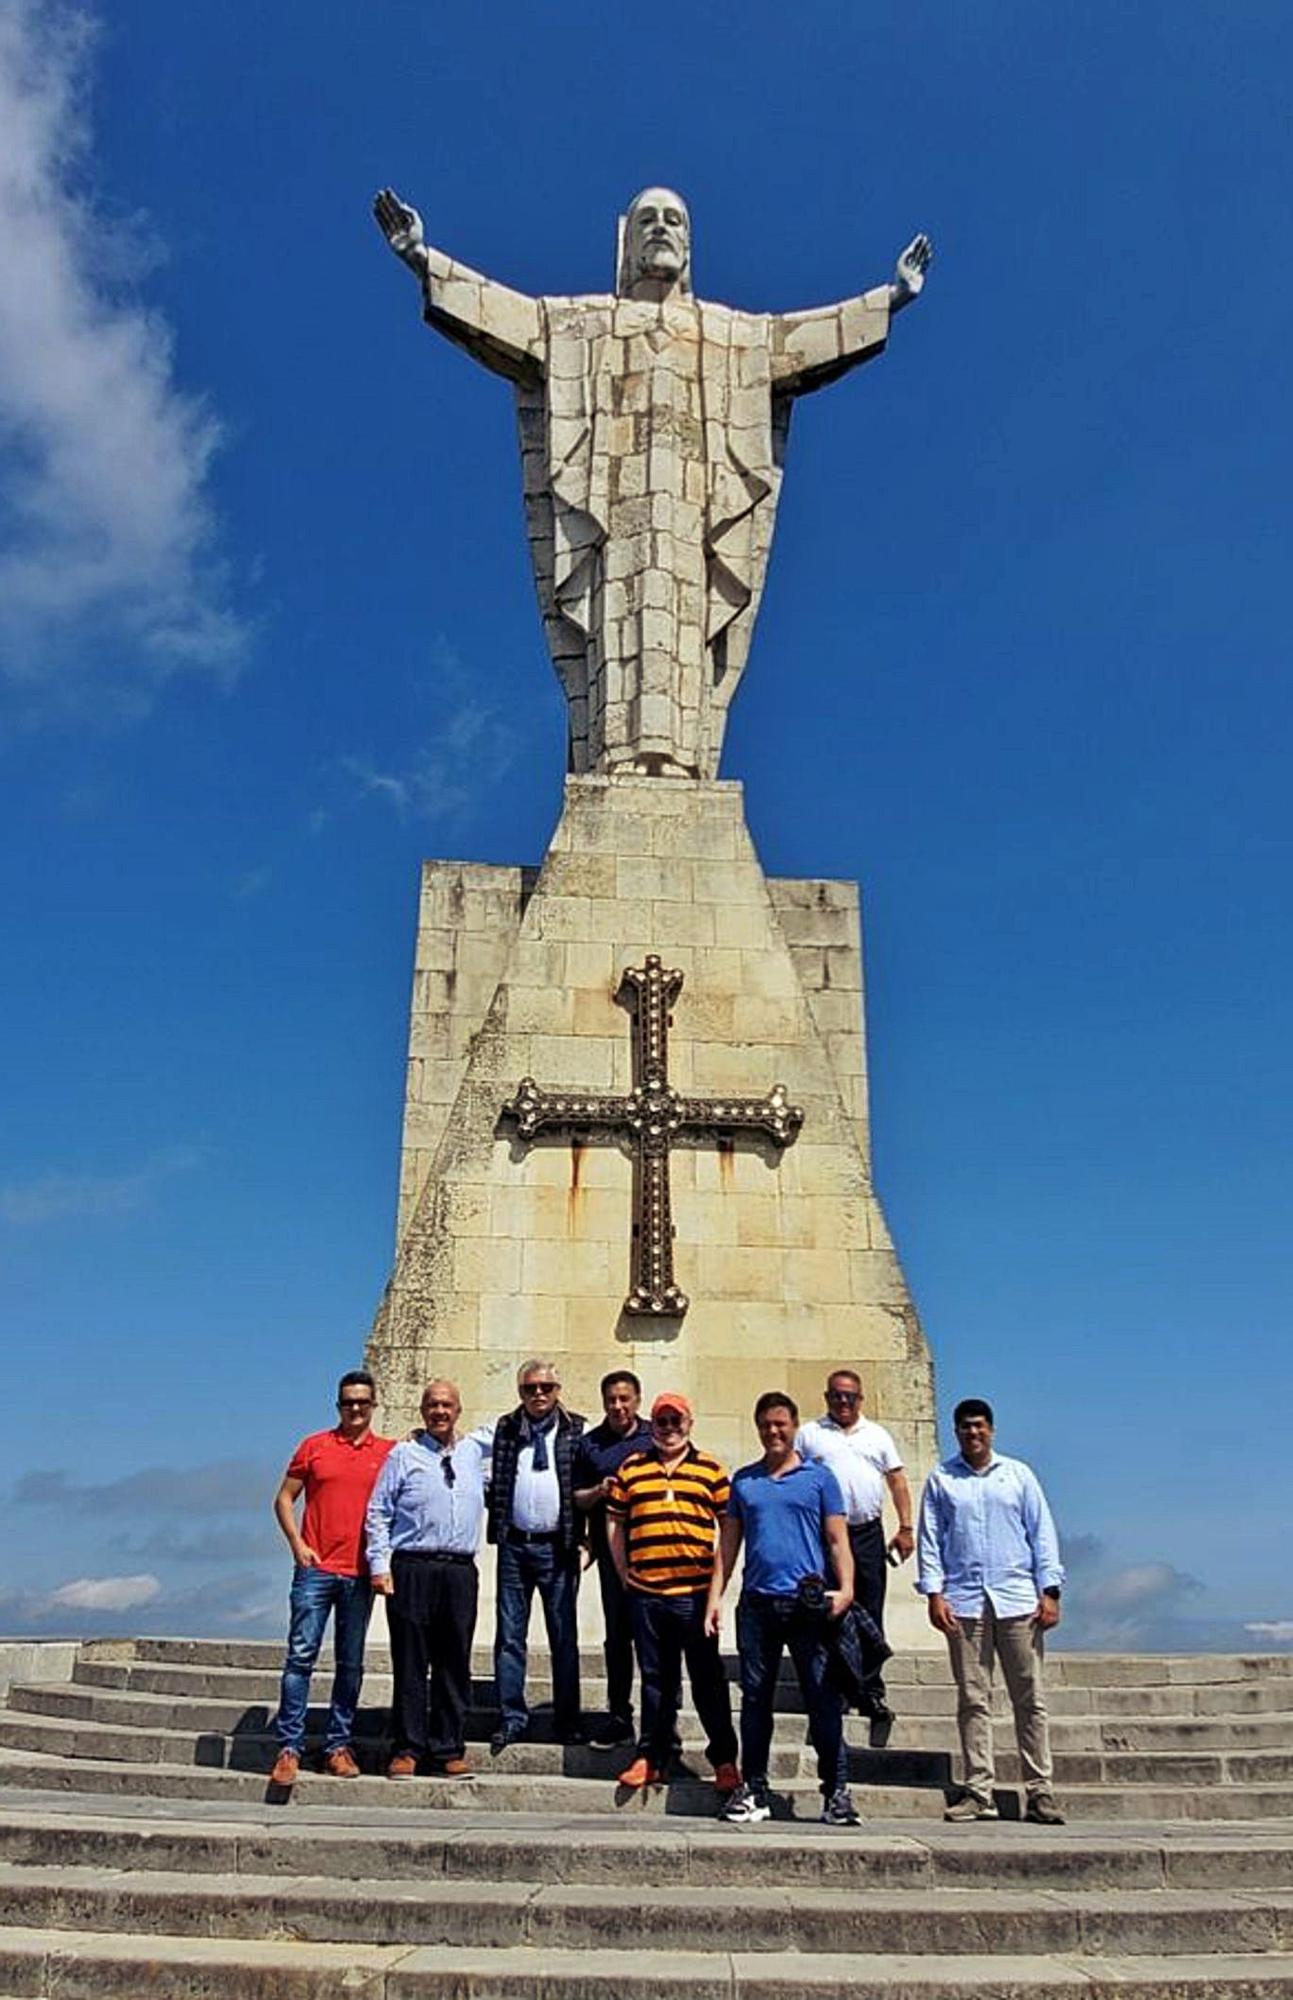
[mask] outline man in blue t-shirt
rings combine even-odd
[[[764,1451],[762,1459],[740,1469],[734,1478],[708,1602],[707,1631],[718,1634],[723,1592],[744,1541],[745,1566],[736,1622],[742,1689],[741,1758],[744,1782],[721,1812],[724,1819],[748,1824],[769,1819],[768,1770],[777,1679],[783,1650],[789,1648],[805,1703],[823,1798],[822,1822],[837,1825],[857,1825],[858,1816],[846,1786],[840,1782],[843,1719],[840,1698],[828,1681],[829,1622],[845,1615],[853,1602],[853,1566],[843,1494],[834,1473],[823,1463],[805,1460],[794,1447],[799,1411],[787,1393],[769,1390],[755,1404],[754,1419]],[[833,1572],[835,1588],[827,1588],[828,1572]]]

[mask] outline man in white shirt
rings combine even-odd
[[[530,1723],[526,1696],[527,1638],[532,1598],[537,1589],[542,1602],[552,1663],[554,1731],[559,1742],[582,1742],[576,1597],[586,1516],[574,1503],[573,1459],[585,1424],[582,1416],[566,1410],[560,1399],[560,1371],[551,1359],[532,1358],[518,1369],[519,1406],[499,1419],[493,1433],[492,1474],[487,1513],[487,1538],[498,1547],[495,1649],[495,1679],[501,1714],[490,1748],[496,1756],[526,1735]]]
[[[927,1597],[930,1623],[946,1636],[958,1695],[958,1721],[965,1772],[965,1795],[944,1814],[952,1821],[996,1820],[991,1710],[994,1662],[999,1659],[1012,1706],[1016,1738],[1027,1791],[1026,1819],[1046,1826],[1064,1823],[1052,1794],[1052,1761],[1042,1675],[1043,1633],[1059,1623],[1063,1573],[1053,1519],[1037,1477],[1023,1461],[997,1455],[993,1450],[994,1420],[990,1404],[969,1398],[957,1404],[953,1419],[960,1450],[930,1474],[921,1499],[917,1588]]]
[[[901,1456],[889,1431],[862,1413],[862,1384],[857,1372],[843,1367],[832,1372],[825,1385],[826,1415],[799,1428],[794,1445],[802,1457],[823,1462],[834,1472],[846,1502],[857,1601],[882,1630],[888,1560],[907,1561],[914,1550],[912,1499]],[[870,1682],[870,1746],[884,1748],[894,1725],[882,1675],[877,1671]],[[886,1487],[898,1516],[898,1528],[886,1546],[882,1520]]]

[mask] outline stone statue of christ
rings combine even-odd
[[[569,768],[576,773],[632,772],[711,778],[717,774],[727,710],[745,664],[766,570],[793,401],[883,351],[892,316],[920,293],[932,253],[928,238],[919,234],[898,259],[894,281],[837,304],[782,314],[747,313],[693,297],[689,211],[673,191],[649,187],[622,217],[615,293],[532,298],[473,271],[425,243],[421,217],[387,188],[374,199],[374,215],[390,247],[418,275],[427,323],[513,384],[517,395],[528,532],[540,604],[553,659],[569,704]]]

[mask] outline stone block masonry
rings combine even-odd
[[[755,1455],[750,1409],[759,1390],[781,1385],[814,1413],[828,1368],[846,1362],[864,1375],[868,1410],[895,1431],[917,1480],[936,1456],[931,1358],[871,1179],[859,901],[852,883],[767,880],[749,838],[739,783],[617,776],[569,778],[561,818],[540,870],[433,861],[424,867],[416,952],[395,1265],[369,1344],[390,1428],[413,1422],[421,1386],[435,1372],[459,1382],[469,1422],[513,1405],[515,1366],[531,1352],[559,1360],[570,1405],[596,1413],[598,1378],[617,1361],[634,1368],[649,1396],[667,1383],[694,1397],[698,1437],[732,1464]],[[675,1280],[690,1302],[685,1317],[628,1315],[635,1150],[625,1134],[549,1130],[523,1140],[503,1110],[527,1077],[544,1090],[627,1094],[633,1083],[633,1013],[616,995],[624,971],[654,956],[684,976],[668,1024],[669,1081],[688,1097],[762,1100],[780,1082],[804,1123],[785,1146],[756,1131],[681,1137],[669,1155]]]

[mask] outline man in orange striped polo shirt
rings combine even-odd
[[[715,1772],[715,1786],[726,1795],[740,1784],[729,1689],[716,1638],[705,1634],[706,1602],[715,1562],[717,1532],[726,1512],[730,1488],[728,1473],[718,1460],[691,1443],[693,1411],[685,1395],[665,1391],[651,1405],[651,1445],[625,1460],[613,1477],[607,1501],[608,1540],[613,1561],[630,1598],[639,1670],[641,1705],[638,1753],[619,1781],[634,1790],[661,1780],[672,1755],[681,1684],[681,1665],[685,1658],[695,1706],[707,1735],[706,1754]]]

